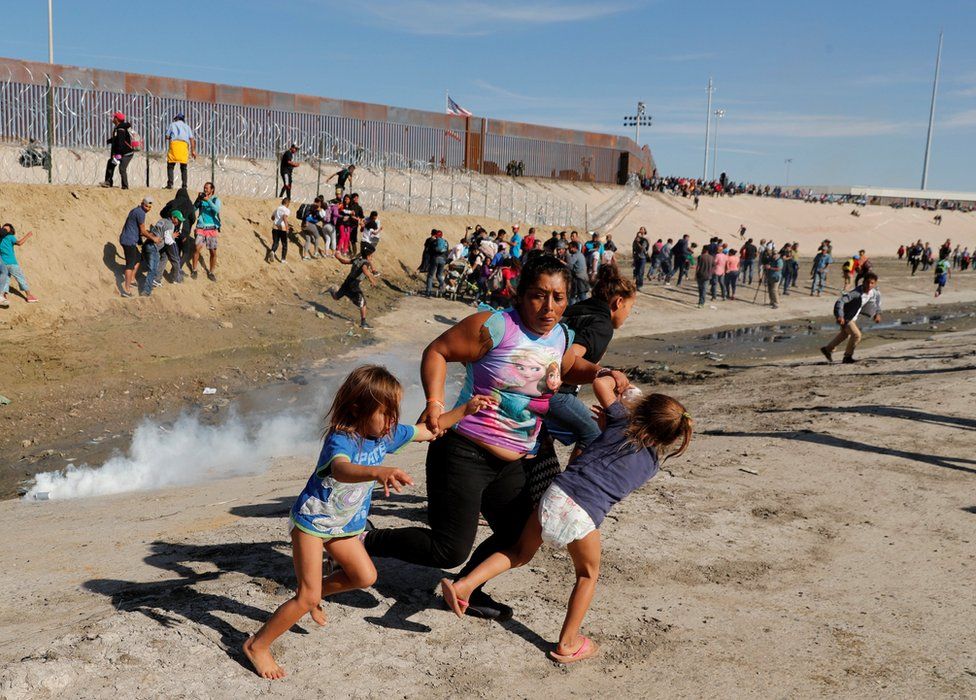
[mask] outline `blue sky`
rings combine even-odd
[[[700,175],[704,142],[705,86],[710,75],[715,79],[714,107],[727,110],[719,131],[718,166],[736,180],[783,182],[786,158],[792,158],[791,182],[809,184],[841,183],[915,187],[919,185],[938,32],[946,32],[929,188],[976,191],[976,50],[972,41],[976,4],[971,0],[854,0],[811,3],[701,0],[696,3],[648,0],[567,1],[459,0],[308,0],[268,2],[219,0],[176,7],[140,0],[123,3],[55,0],[55,57],[58,62],[205,80],[436,110],[443,109],[445,87],[458,102],[478,115],[631,135],[620,119],[642,98],[655,122],[640,135],[653,151],[663,173]],[[6,25],[3,55],[47,60],[46,3],[36,0],[4,6]]]

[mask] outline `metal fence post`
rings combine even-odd
[[[210,136],[211,174],[210,181],[216,186],[215,176],[216,162],[216,109],[211,110],[210,129]]]
[[[453,215],[454,211],[454,192],[455,178],[454,171],[450,169],[450,184],[449,211],[449,215]]]
[[[279,184],[279,166],[281,154],[281,144],[278,140],[275,147],[275,153],[273,166],[275,174],[275,197],[277,197],[280,191]]]
[[[150,156],[148,144],[149,125],[150,105],[150,94],[147,92],[144,103],[144,116],[142,128],[143,130],[143,140],[142,147],[144,152],[146,164],[145,163],[146,188],[150,187]]]
[[[319,143],[319,156],[317,168],[316,195],[321,197],[321,186],[322,164],[324,157],[324,139],[320,134]]]
[[[473,173],[469,171],[469,183],[468,194],[467,209],[467,213],[470,217],[471,211],[472,190],[473,186]]]
[[[412,201],[412,162],[408,162],[408,180],[407,203],[407,209],[408,213],[411,213]]]
[[[484,207],[484,215],[487,219],[488,215],[488,198],[489,180],[485,177],[484,184],[485,188]]]
[[[387,185],[387,155],[384,151],[383,160],[383,179],[382,202],[381,209],[386,210]]]
[[[430,184],[429,197],[428,214],[432,213],[433,192],[434,186],[434,180],[435,166],[434,162],[431,162],[430,167]]]
[[[49,74],[47,77],[48,85],[47,116],[47,129],[48,155],[47,178],[49,185],[53,180],[53,159],[54,135],[54,87],[52,78]]]

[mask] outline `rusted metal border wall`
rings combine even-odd
[[[183,112],[196,133],[201,153],[234,158],[273,159],[293,141],[305,152],[339,162],[355,162],[404,168],[435,162],[443,168],[475,170],[489,175],[505,173],[508,162],[522,162],[524,175],[606,183],[618,182],[632,173],[652,174],[655,165],[648,147],[641,148],[625,137],[474,117],[470,118],[368,103],[137,74],[0,58],[0,139],[48,143],[48,120],[43,118],[50,80],[56,103],[54,145],[71,148],[103,148],[108,134],[108,115],[122,110],[143,137],[150,152],[163,151],[165,128],[177,112]]]

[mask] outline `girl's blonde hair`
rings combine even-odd
[[[669,396],[662,394],[650,394],[636,403],[632,410],[629,424],[625,432],[629,441],[636,446],[655,450],[660,457],[660,450],[680,441],[680,446],[661,461],[680,455],[688,448],[692,434],[693,421],[691,416],[680,402]]]
[[[383,435],[387,434],[399,423],[399,408],[403,393],[402,386],[393,374],[384,367],[376,365],[365,365],[352,370],[338,390],[326,417],[326,425],[322,433],[327,434],[338,431],[355,433],[361,437],[367,437],[370,418],[379,410],[383,411],[387,422]]]

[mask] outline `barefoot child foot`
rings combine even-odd
[[[320,604],[311,610],[310,615],[315,622],[319,625],[322,626],[326,625],[327,621],[327,618]]]
[[[477,588],[502,572],[529,562],[543,542],[555,547],[565,547],[573,563],[576,579],[568,604],[558,644],[548,656],[562,664],[574,663],[591,658],[599,652],[599,646],[579,632],[592,599],[599,575],[601,554],[599,526],[613,506],[656,474],[661,460],[684,453],[692,436],[692,418],[679,402],[663,394],[652,394],[642,398],[626,397],[619,401],[614,377],[599,377],[593,381],[593,389],[600,404],[595,413],[603,432],[549,485],[515,545],[508,549],[491,554],[468,574],[453,582],[443,579],[441,585],[445,601],[459,617],[464,614],[463,604]],[[663,458],[660,453],[668,446],[680,442],[678,448]]]
[[[254,642],[256,637],[252,636],[247,639],[242,648],[243,652],[250,662],[259,676],[266,679],[273,680],[280,679],[286,675],[284,669],[277,664],[268,648],[255,648]]]
[[[410,442],[434,440],[434,434],[424,425],[399,424],[399,405],[402,399],[402,385],[384,367],[369,365],[355,369],[338,390],[329,414],[324,444],[316,468],[290,511],[293,560],[297,583],[295,595],[279,607],[257,633],[244,644],[243,650],[260,677],[273,680],[286,675],[270,653],[271,644],[309,613],[318,626],[327,624],[321,605],[322,598],[342,592],[369,587],[375,582],[377,573],[360,537],[366,524],[375,481],[383,485],[386,495],[414,482],[400,469],[381,466],[388,452],[394,452]],[[491,397],[475,396],[470,401],[442,415],[440,424],[444,430],[461,419],[495,403]],[[338,568],[323,578],[323,559],[326,552]]]

